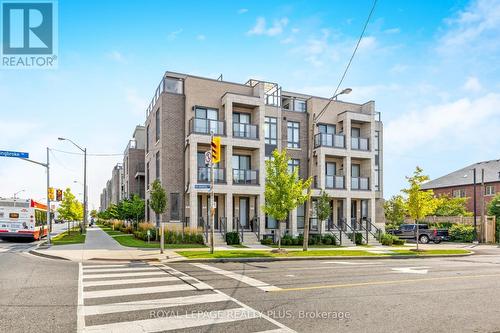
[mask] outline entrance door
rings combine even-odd
[[[249,198],[247,197],[240,197],[239,200],[239,218],[241,226],[245,229],[249,229]]]
[[[355,229],[357,229],[357,202],[356,200],[352,200],[351,203],[351,226]]]
[[[340,229],[344,230],[344,224],[343,226],[344,220],[343,221],[344,217],[343,207],[344,202],[342,200],[338,200],[340,201],[337,201],[337,213],[338,225]]]
[[[202,221],[202,196],[200,195],[197,196],[197,200],[198,222],[198,226],[200,227],[204,227],[204,225],[205,224],[201,223],[205,221]]]

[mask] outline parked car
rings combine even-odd
[[[427,224],[418,224],[418,232],[419,242],[425,244],[429,243],[431,241],[438,245],[441,241],[445,241],[449,240],[448,230],[446,229],[429,228]],[[387,230],[386,232],[399,237],[401,239],[412,240],[416,240],[417,234],[417,224],[403,224],[397,229]]]

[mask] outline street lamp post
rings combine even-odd
[[[84,185],[83,183],[84,189],[84,204],[83,215],[84,213],[83,220],[83,230],[85,230],[87,223],[87,175],[86,169],[87,161],[87,149],[81,147],[71,140],[66,138],[60,137],[59,136],[58,140],[63,141],[68,141],[72,143],[75,146],[84,153]]]
[[[336,101],[339,95],[352,93],[352,88],[344,88],[341,92],[336,94],[330,98],[328,102],[318,114],[312,114],[311,139],[312,144],[311,149],[308,149],[308,156],[309,166],[308,171],[309,175],[312,175],[313,161],[314,137],[314,130],[318,121],[327,109],[330,104],[335,100]],[[306,202],[305,209],[304,234],[304,240],[308,240],[303,242],[303,250],[307,252],[308,246],[309,231],[310,221],[310,214],[311,200],[310,196]]]
[[[13,199],[16,199],[16,196],[20,193],[26,191],[23,189],[13,194]]]

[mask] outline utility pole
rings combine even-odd
[[[477,224],[477,203],[476,198],[477,200],[476,187],[476,168],[474,168],[473,171],[473,200],[474,220],[474,235],[475,243],[478,243]]]
[[[87,163],[87,150],[88,149],[84,148],[84,200],[83,215],[84,213],[83,220],[84,220],[83,227],[84,232],[85,232],[87,224],[87,204],[88,206],[87,197],[88,196],[87,189],[87,169],[86,171]]]

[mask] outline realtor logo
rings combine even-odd
[[[56,36],[57,29],[56,24],[56,3],[53,1],[35,1],[3,1],[1,4],[2,31],[1,35],[2,39],[2,67],[13,68],[53,68],[56,63],[57,58],[56,54],[57,44]]]

